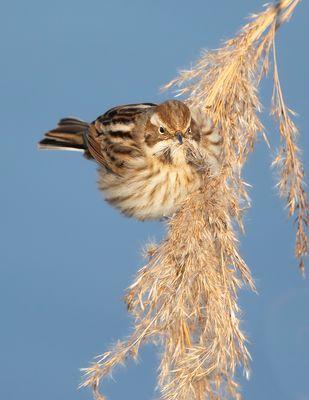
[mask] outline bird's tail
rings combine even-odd
[[[39,143],[39,148],[44,149],[64,150],[83,151],[87,152],[87,132],[89,125],[88,123],[78,119],[74,118],[64,118],[59,121],[58,126],[54,129],[47,132],[44,137]]]

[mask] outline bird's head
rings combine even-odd
[[[156,106],[145,126],[145,143],[150,153],[159,157],[162,161],[166,160],[167,163],[177,163],[178,158],[180,162],[184,152],[183,146],[182,146],[187,139],[191,138],[191,112],[187,105],[180,101],[176,100],[170,100]]]

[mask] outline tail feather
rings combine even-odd
[[[44,149],[67,150],[83,151],[87,152],[87,143],[86,136],[89,125],[87,122],[74,118],[65,118],[60,120],[57,127],[55,129],[48,131],[45,135],[44,139],[39,142],[39,148]]]

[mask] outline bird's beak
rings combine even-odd
[[[183,143],[183,139],[182,132],[178,131],[177,133],[176,131],[176,137],[180,145],[181,144]]]

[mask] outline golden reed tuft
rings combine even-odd
[[[224,140],[225,165],[220,176],[208,180],[203,191],[190,196],[176,215],[168,222],[168,237],[157,246],[153,245],[148,248],[148,264],[139,271],[136,281],[129,287],[126,297],[128,308],[135,319],[135,329],[129,338],[117,344],[112,350],[101,355],[85,372],[85,379],[82,386],[92,386],[95,399],[105,399],[98,389],[101,379],[112,372],[113,368],[130,357],[136,358],[141,344],[151,341],[159,345],[162,352],[158,381],[162,400],[241,399],[238,385],[234,378],[235,368],[241,364],[248,374],[250,357],[246,344],[246,338],[240,329],[239,310],[237,303],[237,293],[243,282],[254,291],[254,284],[249,270],[239,253],[237,241],[232,222],[237,221],[242,229],[242,212],[250,206],[245,184],[241,177],[241,171],[249,153],[254,150],[254,145],[259,132],[268,141],[257,113],[261,110],[257,90],[261,78],[269,71],[269,58],[273,57],[274,82],[273,113],[279,121],[279,129],[282,140],[282,147],[274,161],[274,165],[280,168],[279,190],[282,196],[286,196],[290,215],[297,215],[296,255],[303,270],[303,257],[307,252],[308,244],[305,229],[308,224],[308,205],[303,183],[304,173],[295,141],[297,130],[290,117],[291,112],[284,103],[278,75],[275,48],[275,35],[278,27],[290,18],[300,0],[281,0],[253,18],[235,38],[227,41],[221,49],[206,52],[191,70],[181,72],[179,76],[164,88],[178,86],[178,93],[187,97],[188,104],[201,107],[220,123]]]

